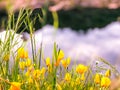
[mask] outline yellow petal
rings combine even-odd
[[[64,52],[61,50],[60,49],[57,60],[59,61],[60,60],[64,58]]]
[[[29,52],[25,51],[26,50],[22,47],[18,49],[17,54],[18,57],[23,59],[26,58],[24,59],[28,58],[28,53]]]
[[[101,87],[109,87],[111,83],[111,80],[107,77],[102,77],[101,80]]]
[[[109,69],[105,72],[105,76],[107,77],[110,77],[111,73]]]
[[[71,60],[70,61],[70,57],[68,57],[67,60],[67,65],[69,65]]]
[[[11,86],[10,86],[9,90],[20,90],[21,83],[17,82],[11,82]]]
[[[48,56],[46,59],[46,65],[49,66],[50,66],[50,58]]]

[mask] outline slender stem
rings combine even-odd
[[[42,41],[41,43],[40,51],[39,60],[39,69],[41,67],[41,63],[42,57]]]

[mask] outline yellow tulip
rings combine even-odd
[[[21,83],[17,82],[16,82],[11,82],[11,86],[10,86],[9,90],[22,90],[20,89]]]
[[[105,76],[107,77],[110,77],[111,73],[109,69],[105,72]]]
[[[94,83],[99,84],[100,84],[100,74],[96,73],[94,80]]]
[[[62,60],[61,62],[64,68],[67,68],[69,66],[70,62],[70,58],[65,59],[67,60]]]
[[[28,53],[29,52],[25,51],[25,49],[21,47],[21,48],[18,49],[17,54],[18,57],[24,59],[28,58]]]
[[[76,72],[80,74],[82,74],[86,72],[87,70],[87,66],[85,66],[81,64],[79,64],[76,68]]]
[[[111,81],[108,77],[104,77],[104,75],[101,79],[101,87],[109,87],[111,83]]]

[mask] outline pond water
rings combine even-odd
[[[43,42],[44,55],[45,57],[50,56],[51,56],[54,42],[55,42],[58,44],[59,48],[63,50],[65,53],[65,57],[70,57],[75,61],[85,63],[90,63],[90,60],[96,60],[96,57],[101,57],[105,59],[116,66],[119,66],[120,60],[120,26],[120,22],[113,22],[106,26],[107,27],[99,28],[89,29],[87,33],[85,35],[81,30],[80,32],[76,32],[70,29],[71,28],[66,28],[55,30],[53,26],[47,25],[41,29],[35,32],[35,37],[37,45],[37,50],[40,46],[40,43]],[[29,43],[28,44],[29,46]]]
[[[81,30],[80,32],[76,32],[69,28],[57,29],[56,30],[53,26],[49,25],[44,26],[42,29],[38,30],[35,33],[36,45],[36,49],[37,51],[40,47],[42,41],[43,45],[44,55],[45,57],[49,56],[51,57],[52,55],[53,45],[55,41],[57,43],[59,48],[63,50],[65,53],[65,57],[71,57],[71,59],[74,63],[74,61],[82,63],[86,63],[87,64],[91,62],[92,61],[96,60],[97,57],[101,57],[105,59],[118,68],[120,67],[118,67],[120,64],[120,27],[120,22],[113,22],[106,26],[107,27],[99,28],[89,29],[87,33],[85,35]],[[29,38],[28,39],[26,43],[26,49],[27,47],[30,54],[30,56],[32,56],[31,54],[32,52],[30,48],[31,48],[29,36],[29,34],[25,33],[24,32],[25,37]]]

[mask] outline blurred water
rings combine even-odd
[[[95,60],[98,56],[103,58],[110,62],[111,63],[115,65],[119,66],[120,58],[120,22],[115,22],[111,23],[105,27],[100,29],[99,28],[89,29],[87,33],[85,35],[84,33],[80,31],[81,32],[76,32],[70,29],[71,28],[66,28],[55,30],[53,26],[47,25],[41,29],[35,32],[35,37],[37,45],[37,50],[40,46],[40,43],[43,42],[44,54],[45,57],[50,56],[51,56],[53,47],[53,43],[55,42],[58,44],[59,48],[63,50],[65,53],[65,57],[69,57],[68,56],[72,58],[72,60],[77,60],[77,62],[88,63],[90,63],[90,60]],[[28,47],[30,45],[29,40],[28,42]]]
[[[37,52],[40,47],[41,41],[43,44],[44,55],[45,57],[49,56],[51,57],[52,55],[53,45],[55,41],[58,44],[59,48],[63,50],[65,53],[65,57],[71,57],[72,60],[75,61],[82,63],[87,63],[87,64],[91,62],[92,61],[96,60],[96,57],[101,57],[105,59],[111,63],[119,68],[120,62],[120,26],[120,22],[114,22],[112,23],[111,23],[105,27],[100,29],[100,28],[89,29],[87,33],[85,35],[81,30],[80,32],[76,32],[70,29],[71,28],[66,28],[55,30],[56,29],[52,26],[48,25],[45,26],[41,29],[35,32],[36,48]],[[30,48],[31,48],[29,35],[30,34],[24,33],[25,37],[29,39],[27,40],[26,45],[26,49],[27,47],[30,54],[30,58],[32,56],[31,54],[32,52]],[[1,32],[0,35],[4,36]],[[21,39],[21,36],[20,37]]]

